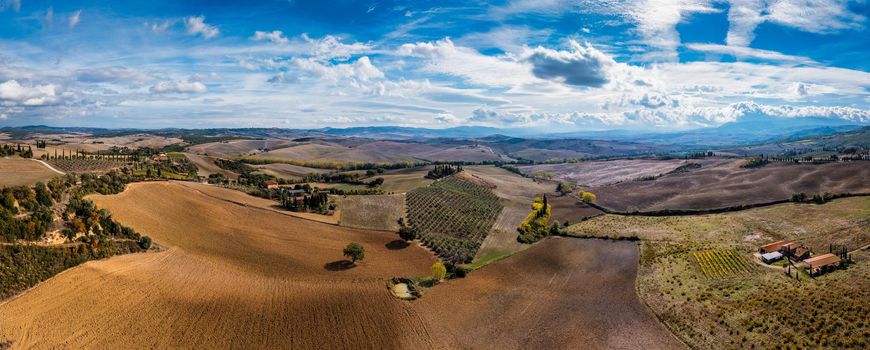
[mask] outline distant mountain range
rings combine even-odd
[[[863,126],[840,119],[812,117],[791,118],[771,117],[759,114],[748,113],[733,121],[716,127],[679,131],[656,132],[629,130],[586,131],[562,133],[541,133],[530,129],[514,128],[498,128],[478,126],[464,126],[441,129],[388,126],[378,126],[339,128],[301,129],[254,128],[246,129],[197,129],[196,134],[207,136],[282,137],[330,136],[398,140],[469,139],[515,138],[551,140],[558,139],[575,139],[602,140],[643,144],[681,146],[693,148],[734,146],[774,142],[778,140],[793,140],[846,132],[859,129]],[[57,133],[74,132],[101,135],[111,135],[147,132],[166,136],[183,133],[184,129],[161,129],[157,130],[89,128],[81,127],[54,127],[53,126],[0,127],[0,131],[14,138],[33,133]]]

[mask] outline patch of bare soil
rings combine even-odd
[[[739,168],[744,160],[727,160],[689,172],[669,174],[652,181],[636,181],[592,188],[591,191],[597,195],[597,203],[614,210],[627,211],[638,210],[642,211],[672,209],[708,209],[789,199],[793,193],[802,192],[812,195],[818,193],[870,192],[870,166],[865,162],[830,163],[821,165],[780,163],[752,169]]]
[[[428,323],[433,325],[432,334],[436,343],[446,348],[500,349],[542,349],[565,348],[622,349],[676,349],[684,347],[652,315],[635,294],[635,280],[637,269],[638,250],[635,243],[622,241],[588,240],[565,238],[550,238],[509,258],[480,269],[462,280],[453,280],[430,290],[413,305]]]

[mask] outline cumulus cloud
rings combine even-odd
[[[583,46],[574,41],[570,41],[572,51],[559,51],[541,47],[527,50],[523,55],[523,60],[532,65],[532,73],[539,78],[558,81],[569,85],[589,87],[599,87],[609,82],[608,69],[616,63],[613,59],[589,45]]]
[[[444,124],[458,124],[463,121],[462,120],[454,115],[450,113],[441,113],[437,115],[434,119],[436,122]]]
[[[343,43],[340,37],[331,35],[327,35],[319,39],[310,38],[306,33],[300,36],[307,45],[304,49],[306,54],[322,59],[348,59],[352,56],[371,52],[373,48],[372,44],[366,43],[355,42],[349,44]]]
[[[83,11],[79,10],[78,10],[71,15],[69,21],[69,28],[71,29],[76,27],[80,21],[81,12]]]
[[[192,35],[199,35],[206,39],[213,38],[219,34],[219,29],[212,25],[205,23],[205,16],[195,16],[193,17],[187,17],[184,22],[185,24],[187,34]]]
[[[352,63],[332,64],[327,64],[311,59],[293,59],[292,61],[295,66],[301,70],[315,76],[337,82],[343,79],[352,79],[365,82],[372,80],[379,79],[384,77],[384,73],[372,64],[370,59],[365,55]]]
[[[58,100],[55,85],[51,84],[32,86],[24,86],[15,80],[10,80],[0,84],[0,105],[7,107],[20,106],[41,106],[53,103]]]
[[[282,31],[275,30],[271,32],[257,31],[255,33],[251,38],[252,40],[259,41],[271,41],[271,42],[284,45],[289,43],[289,39],[284,36]]]
[[[154,94],[166,94],[170,93],[187,94],[197,94],[206,93],[208,89],[206,85],[200,81],[165,81],[157,83],[150,88],[149,91]]]
[[[15,12],[19,12],[20,10],[21,4],[20,0],[3,0],[0,4],[0,12],[2,12],[8,9],[9,9]]]

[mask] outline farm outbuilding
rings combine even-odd
[[[279,185],[277,181],[273,180],[262,181],[261,186],[262,188],[271,189],[275,189],[279,188]]]
[[[779,260],[783,258],[783,254],[777,251],[773,251],[775,252],[766,253],[761,255],[761,257],[762,261],[768,264]]]
[[[775,242],[759,247],[759,253],[764,254],[769,253],[776,252],[780,251],[782,247],[791,243],[793,242],[789,240],[781,240],[776,242]]]
[[[804,261],[809,267],[809,274],[812,276],[818,275],[837,268],[841,265],[841,260],[839,256],[829,253],[818,256],[804,260]]]
[[[790,255],[793,260],[797,261],[801,261],[810,257],[810,252],[807,248],[800,246],[802,247],[798,247],[791,251]]]

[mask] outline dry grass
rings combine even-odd
[[[309,174],[316,173],[324,173],[330,171],[325,169],[319,169],[288,164],[280,163],[272,163],[274,164],[257,165],[253,166],[261,172],[270,175],[280,178],[291,179],[299,179]]]
[[[434,258],[426,251],[414,246],[396,250],[389,247],[393,234],[336,227],[293,218],[253,206],[242,206],[232,202],[246,203],[237,192],[213,187],[172,183],[132,184],[124,194],[92,197],[97,204],[112,211],[120,222],[131,226],[167,248],[165,252],[130,255],[89,263],[61,274],[25,294],[0,306],[0,338],[12,340],[21,348],[52,348],[56,347],[108,349],[125,348],[360,348],[433,347],[433,341],[416,309],[390,296],[382,281],[393,276],[427,274]],[[357,241],[366,248],[366,260],[353,268],[343,270],[341,250],[349,241]],[[203,192],[227,198],[220,200]]]
[[[28,159],[14,158],[0,158],[0,186],[12,186],[31,185],[41,181],[44,182],[52,178],[60,175],[39,162]]]
[[[387,171],[383,174],[374,175],[371,179],[378,178],[384,178],[384,184],[377,188],[388,193],[405,193],[414,189],[427,186],[434,181],[425,177],[428,171],[433,168],[430,166],[425,166],[408,169],[403,169]]]
[[[762,243],[785,239],[799,240],[815,252],[827,252],[829,243],[845,244],[853,249],[870,244],[870,197],[854,197],[835,200],[824,205],[802,204],[788,204],[714,215],[657,217],[629,217],[610,215],[601,216],[572,226],[566,230],[571,234],[582,236],[609,237],[638,237],[644,240],[660,241],[705,242],[724,244],[739,244],[748,250]]]
[[[348,196],[341,198],[339,205],[341,208],[341,215],[339,223],[342,226],[367,229],[389,231],[399,231],[398,219],[404,217],[405,211],[405,196],[402,194],[394,195],[370,195]]]
[[[779,271],[755,266],[746,269],[744,264],[759,245],[781,239],[792,239],[803,243],[816,253],[826,253],[829,242],[845,244],[853,249],[870,243],[870,197],[837,199],[824,205],[787,204],[717,215],[670,217],[626,217],[609,215],[589,220],[569,228],[570,233],[583,236],[612,237],[639,237],[642,241],[638,290],[640,296],[670,329],[693,348],[706,349],[866,348],[868,332],[866,315],[870,308],[865,301],[870,297],[870,256],[867,252],[854,254],[857,264],[844,271],[837,271],[812,280],[805,278],[797,282]],[[710,250],[728,253],[733,263],[728,267],[720,258],[717,272],[699,265],[696,253]]]
[[[465,279],[451,281],[430,290],[415,304],[428,322],[439,325],[432,334],[441,341],[444,348],[506,349],[594,348],[599,349],[681,349],[680,344],[649,312],[636,298],[634,284],[637,267],[637,249],[635,243],[558,238],[550,238],[510,257],[476,271]]]
[[[185,156],[196,166],[198,170],[197,174],[200,176],[207,177],[212,174],[218,173],[223,175],[230,179],[236,180],[238,178],[238,174],[221,168],[214,163],[215,158],[209,156],[205,156],[192,153],[184,153]]]

